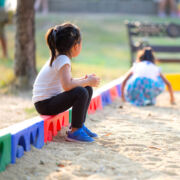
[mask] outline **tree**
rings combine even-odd
[[[15,57],[14,70],[16,79],[15,80],[15,84],[21,89],[27,89],[32,88],[33,82],[37,73],[36,69],[35,50],[35,17],[34,4],[34,0],[17,0],[16,22],[16,26],[15,47]]]

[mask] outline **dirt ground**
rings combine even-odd
[[[53,141],[48,143],[40,150],[33,147],[30,152],[25,152],[25,154],[21,159],[17,159],[17,163],[8,165],[6,170],[0,174],[0,180],[45,180],[54,180],[58,179],[69,180],[79,179],[124,180],[180,180],[180,115],[180,93],[175,93],[176,101],[176,105],[169,105],[169,97],[167,93],[164,93],[158,97],[156,106],[142,107],[134,107],[127,103],[123,104],[119,98],[108,106],[92,115],[88,116],[86,125],[91,129],[98,133],[99,137],[95,142],[90,144],[86,143],[74,143],[66,142],[64,138],[65,134],[65,129],[56,136]],[[5,96],[0,96],[1,102],[0,106],[1,114],[1,119],[0,128],[6,127],[20,121],[25,120],[26,115],[23,111],[24,108],[32,108],[31,100],[27,97],[23,96],[19,97]]]

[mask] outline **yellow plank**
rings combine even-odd
[[[165,76],[171,84],[173,88],[174,91],[180,91],[180,74],[165,74]]]

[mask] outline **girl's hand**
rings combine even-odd
[[[85,79],[89,78],[87,77],[89,76],[91,76],[86,74],[84,78]],[[95,74],[91,74],[93,76],[97,76]]]
[[[100,78],[98,77],[94,74],[90,75],[88,75],[87,78],[89,85],[93,87],[97,87],[100,83]]]
[[[87,77],[91,75],[93,76],[96,76],[94,73],[93,74],[87,75],[86,73],[85,78],[85,79],[89,78]]]
[[[171,98],[170,101],[171,105],[175,105],[176,104],[174,98]]]

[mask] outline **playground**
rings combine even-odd
[[[87,120],[88,127],[99,134],[99,138],[93,144],[86,144],[66,143],[65,138],[67,127],[63,127],[53,139],[45,143],[42,149],[38,149],[32,146],[30,152],[24,152],[24,156],[20,158],[16,158],[16,163],[7,165],[6,170],[0,173],[0,180],[42,179],[70,179],[101,179],[152,180],[175,180],[180,178],[180,155],[179,151],[180,139],[180,133],[179,129],[180,123],[180,92],[175,91],[176,104],[172,106],[169,102],[169,97],[166,91],[158,97],[156,106],[136,107],[122,101],[118,95],[109,105],[105,106],[101,110],[97,109],[94,113],[89,113]],[[126,28],[124,24],[125,20],[134,21],[145,21],[159,23],[178,22],[179,19],[150,17],[103,14],[86,15],[70,14],[51,14],[47,16],[38,15],[36,18],[36,40],[37,50],[36,55],[38,72],[49,56],[45,43],[44,36],[46,29],[53,25],[68,21],[78,24],[82,31],[83,43],[82,54],[72,62],[72,73],[75,78],[94,71],[101,79],[101,87],[105,87],[109,83],[118,78],[124,75],[130,66],[130,56]],[[7,27],[8,39],[8,47],[13,50],[9,52],[9,58],[5,59],[0,62],[0,71],[3,72],[0,78],[0,110],[1,118],[0,129],[9,127],[25,120],[38,116],[31,101],[32,92],[28,91],[19,93],[9,88],[8,84],[14,79],[12,67],[13,67],[14,41],[14,26]],[[174,73],[179,74],[180,72],[179,63],[158,64],[157,65],[161,67],[164,74]],[[179,37],[173,40],[161,38],[152,42],[157,42],[179,45]],[[179,55],[172,55],[179,58]],[[98,91],[97,87],[94,91]]]
[[[180,161],[179,156],[179,141],[180,143],[179,129],[180,121],[179,123],[180,93],[175,94],[177,99],[177,105],[173,107],[167,103],[168,94],[164,93],[159,97],[157,106],[140,108],[134,107],[128,104],[123,104],[119,98],[110,105],[92,115],[88,116],[87,121],[90,128],[95,130],[101,137],[93,144],[84,144],[68,143],[64,140],[65,133],[65,129],[60,132],[54,139],[53,141],[48,143],[40,150],[32,146],[32,150],[30,152],[26,152],[22,158],[17,160],[16,164],[10,164],[4,172],[0,174],[1,179],[12,179],[16,180],[23,179],[103,179],[139,179],[143,180],[150,179],[161,180],[165,179],[174,180],[178,180],[180,176],[179,171],[179,165]]]

